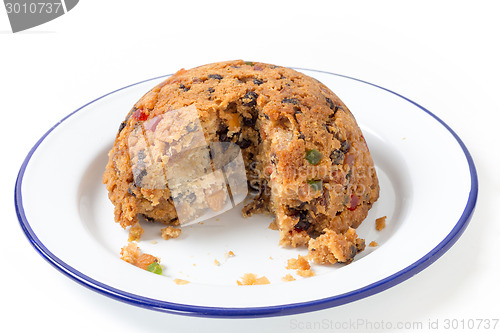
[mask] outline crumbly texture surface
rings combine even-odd
[[[315,275],[315,272],[311,270],[311,267],[306,257],[299,255],[297,259],[293,258],[288,260],[287,263],[286,269],[295,269],[297,273],[297,275],[304,277],[311,277]]]
[[[311,258],[317,263],[350,262],[363,247],[352,231],[363,221],[379,194],[379,185],[368,147],[353,115],[340,99],[322,83],[292,69],[256,62],[231,61],[206,65],[188,70],[182,69],[144,95],[133,107],[120,125],[103,179],[115,208],[115,221],[134,232],[132,239],[140,238],[139,216],[143,215],[147,220],[175,226],[183,219],[193,219],[207,211],[218,212],[228,203],[228,197],[224,184],[204,173],[215,155],[229,159],[240,151],[242,156],[249,189],[254,192],[254,200],[243,209],[244,216],[262,213],[274,215],[282,246],[308,247]],[[217,146],[208,154],[202,149],[176,161],[175,177],[169,177],[165,170],[165,150],[170,160],[175,160],[174,152],[187,145],[193,146],[199,140],[211,143],[229,143]],[[225,180],[236,182],[241,179],[232,179],[230,169]],[[187,179],[195,186],[185,186]]]

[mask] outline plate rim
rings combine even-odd
[[[121,290],[95,280],[73,268],[48,250],[33,231],[25,215],[21,188],[24,174],[32,156],[47,136],[58,126],[76,113],[84,109],[89,105],[120,91],[144,83],[173,75],[171,74],[163,75],[133,83],[105,94],[87,103],[66,116],[48,130],[35,144],[28,153],[21,166],[15,183],[14,202],[19,223],[23,231],[31,244],[40,255],[59,271],[78,283],[96,292],[116,300],[140,307],[163,312],[190,316],[220,318],[231,318],[270,317],[290,315],[321,310],[345,304],[374,295],[392,287],[408,279],[422,271],[438,259],[453,246],[463,233],[468,225],[475,209],[478,193],[478,180],[477,171],[471,155],[461,138],[442,120],[434,114],[419,104],[391,90],[363,80],[344,75],[321,70],[291,67],[296,70],[301,70],[332,75],[364,83],[390,93],[412,104],[429,115],[447,130],[458,143],[466,158],[469,168],[471,183],[468,199],[464,209],[459,219],[449,234],[430,251],[418,260],[399,271],[387,277],[358,289],[341,294],[310,301],[271,306],[239,308],[200,306],[170,302],[146,297]]]

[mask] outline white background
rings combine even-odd
[[[322,322],[324,332],[334,330],[327,321],[343,323],[360,320],[375,323],[422,322],[425,329],[430,321],[444,324],[445,319],[491,319],[500,317],[499,282],[500,227],[497,210],[500,205],[499,147],[500,105],[499,99],[500,83],[500,4],[495,1],[245,1],[119,1],[83,0],[71,11],[56,20],[20,33],[12,34],[4,7],[0,7],[0,103],[2,120],[1,143],[2,206],[1,281],[2,326],[10,332],[85,332],[89,330],[123,332],[222,332],[226,331],[251,332],[311,331],[307,325]],[[69,113],[86,103],[117,88],[145,79],[212,62],[232,59],[242,59],[273,63],[285,66],[317,69],[347,75],[374,83],[402,94],[429,109],[453,128],[467,145],[476,163],[480,186],[478,203],[469,227],[451,250],[424,271],[399,285],[374,296],[339,307],[300,315],[261,319],[210,319],[185,317],[155,312],[118,302],[84,288],[61,274],[38,255],[22,232],[16,217],[13,200],[14,185],[18,170],[30,148],[53,125]]]

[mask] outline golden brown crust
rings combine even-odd
[[[196,107],[206,140],[210,142],[232,142],[241,148],[246,167],[247,177],[253,189],[259,192],[254,201],[243,210],[246,216],[267,211],[275,216],[280,235],[280,244],[290,246],[308,246],[312,243],[337,242],[352,228],[356,228],[363,220],[371,206],[378,199],[379,187],[372,159],[362,133],[350,111],[335,94],[318,81],[292,69],[261,63],[248,63],[240,60],[211,64],[187,70],[183,69],[152,89],[136,103],[121,126],[110,154],[104,177],[110,199],[115,206],[115,219],[124,228],[138,224],[138,214],[165,224],[179,224],[172,196],[168,186],[164,189],[145,189],[138,186],[134,180],[128,140],[134,131],[147,120],[192,105]],[[214,195],[211,201],[213,210],[222,204]],[[320,260],[315,253],[318,262],[333,262],[330,257]],[[351,257],[341,258],[335,257],[337,261],[350,261]],[[338,237],[333,237],[328,230]]]

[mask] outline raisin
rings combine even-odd
[[[259,85],[263,84],[265,82],[259,79],[254,79],[253,82],[254,84]]]
[[[285,98],[280,102],[285,103],[287,103],[295,105],[298,105],[299,104],[299,100],[296,98]]]
[[[141,186],[142,180],[147,174],[147,173],[146,169],[142,169],[135,179],[135,183],[137,186]]]
[[[250,127],[254,127],[256,123],[257,117],[256,113],[255,115],[252,115],[252,118],[243,118],[243,124],[246,126]]]
[[[224,142],[228,142],[232,140],[228,137],[228,130],[229,132],[228,126],[225,125],[221,123],[219,126],[219,128],[216,132],[217,136],[219,137],[219,141]]]
[[[251,107],[255,107],[257,103],[258,94],[257,94],[253,91],[248,91],[242,99],[242,103],[244,106]]]
[[[211,87],[209,87],[208,90],[209,93],[211,93],[215,92],[215,89]]]
[[[208,75],[208,79],[209,78],[220,80],[223,78],[221,75],[217,74],[212,74]]]
[[[155,219],[150,217],[143,214],[142,214],[146,221],[151,222],[155,222]]]
[[[309,229],[309,228],[311,225],[307,218],[307,212],[305,211],[300,211],[298,212],[299,218],[299,220],[297,224],[295,224],[294,229],[298,232]]]
[[[358,253],[358,249],[357,249],[356,245],[352,244],[349,249],[349,253],[347,254],[347,258],[352,260],[356,255]]]
[[[125,121],[121,123],[119,127],[118,134],[122,132],[121,131],[126,127],[126,123]]]
[[[330,155],[330,159],[331,159],[333,164],[338,165],[343,163],[344,157],[344,153],[339,149],[335,149]]]
[[[190,88],[183,86],[185,85],[181,83],[179,86],[179,89],[183,89],[181,90],[186,91],[190,90]]]
[[[246,139],[242,139],[238,144],[241,149],[245,149],[251,146],[252,142],[251,141]]]
[[[346,140],[342,142],[340,150],[344,153],[347,153],[349,151],[350,147],[350,145],[348,141]]]

